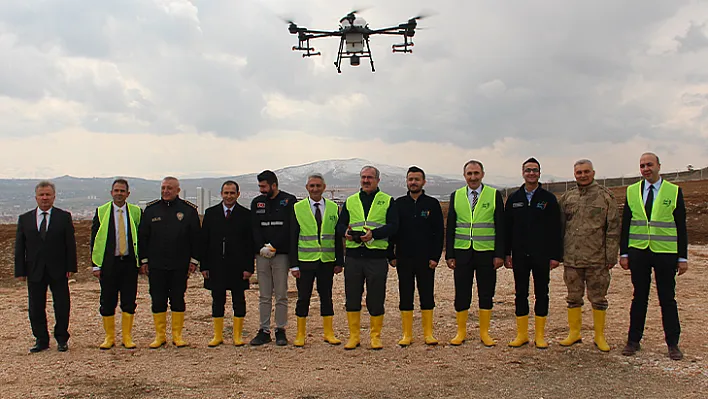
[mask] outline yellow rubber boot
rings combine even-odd
[[[182,331],[184,323],[184,312],[176,312],[172,311],[172,341],[175,346],[179,348],[187,346],[187,342],[183,340],[182,335]]]
[[[378,350],[383,348],[382,342],[380,338],[383,324],[383,314],[378,316],[370,316],[370,341],[371,349]]]
[[[343,349],[350,350],[354,349],[360,345],[360,318],[361,314],[360,310],[355,312],[347,312],[348,324],[350,333],[348,341],[345,345]]]
[[[432,309],[428,310],[421,310],[423,333],[424,331],[424,340],[427,345],[437,345],[438,341],[433,335],[433,310]]]
[[[242,339],[242,335],[244,319],[243,317],[233,317],[233,344],[236,346],[241,346],[246,345]]]
[[[408,346],[412,343],[413,337],[412,325],[413,323],[413,311],[401,311],[402,331],[402,335],[403,335],[401,340],[399,340],[398,344],[403,347]]]
[[[576,307],[574,308],[568,308],[568,316],[569,334],[567,338],[558,342],[562,346],[570,346],[576,343],[582,342],[581,334],[582,318],[582,307]]]
[[[121,324],[122,330],[122,345],[127,349],[134,349],[138,346],[132,341],[132,330],[134,319],[134,314],[122,312]]]
[[[115,344],[115,316],[103,316],[103,325],[105,332],[105,338],[102,344],[98,345],[101,350],[107,350],[112,348]]]
[[[306,335],[306,317],[297,317],[297,334],[295,339],[293,342],[294,346],[299,347],[303,347],[305,343]]]
[[[542,349],[546,349],[549,345],[545,339],[545,327],[547,316],[535,316],[535,344],[536,348]]]
[[[450,342],[450,344],[457,346],[462,344],[466,339],[467,333],[467,323],[469,312],[468,310],[464,310],[456,313],[457,329],[457,334]]]
[[[223,335],[224,317],[214,317],[213,320],[214,336],[212,340],[208,343],[208,347],[215,347],[223,343]]]
[[[323,316],[323,320],[324,340],[325,341],[333,345],[337,345],[341,344],[341,340],[337,339],[334,334],[333,325],[333,316]]]
[[[606,341],[604,334],[605,323],[606,317],[606,310],[601,310],[593,309],[594,333],[594,341],[599,350],[605,352],[610,352],[610,347]]]
[[[516,316],[517,334],[515,339],[508,344],[509,347],[520,347],[529,343],[528,328],[528,323],[529,315],[523,316]]]
[[[492,309],[480,309],[479,312],[480,336],[480,338],[483,344],[488,347],[495,346],[497,342],[489,336],[489,331],[491,319]]]
[[[155,326],[156,336],[153,342],[150,343],[149,346],[152,350],[160,347],[166,344],[166,312],[162,312],[160,313],[153,313],[153,317]]]

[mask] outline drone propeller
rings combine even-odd
[[[409,21],[415,21],[430,17],[436,15],[437,13],[433,11],[429,10],[421,12],[419,15],[418,15],[409,19]]]

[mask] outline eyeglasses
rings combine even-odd
[[[540,172],[540,168],[525,168],[524,171],[526,173],[538,173]]]

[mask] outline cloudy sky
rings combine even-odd
[[[279,16],[291,18],[312,29],[336,29],[340,18],[359,2],[263,0],[0,0],[0,177],[108,176],[121,175],[155,178],[168,174],[182,176],[233,175],[333,158],[357,157],[400,166],[418,164],[430,173],[459,175],[462,163],[473,157],[484,162],[489,175],[516,176],[528,155],[540,158],[545,174],[570,177],[574,159],[591,158],[600,177],[636,173],[639,154],[650,149],[661,155],[664,171],[708,165],[708,0],[600,0],[589,2],[558,0],[520,1],[512,0],[393,0],[364,3],[377,5],[360,13],[373,28],[395,25],[433,6],[436,15],[420,22],[413,55],[392,54],[390,48],[399,38],[376,36],[371,41],[377,71],[373,75],[365,62],[358,69],[345,65],[340,76],[333,65],[339,41],[330,38],[311,42],[323,55],[305,60],[290,48],[297,42]]]

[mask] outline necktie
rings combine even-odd
[[[231,209],[227,209],[226,212],[226,218],[227,220],[230,219],[231,213]]]
[[[320,208],[320,203],[315,203],[315,218],[317,223],[318,233],[318,242],[321,232],[322,218],[322,214]]]
[[[120,256],[127,255],[127,244],[126,227],[123,215],[123,209],[118,209],[118,228],[119,232],[118,241],[119,247],[118,247]]]
[[[476,191],[472,191],[473,196],[473,200],[471,206],[471,208],[474,212],[474,209],[478,201],[478,195]]]
[[[48,212],[44,211],[40,214],[44,215],[40,225],[39,233],[42,240],[44,240],[46,236],[47,228],[47,218]]]
[[[654,196],[654,186],[650,184],[649,189],[649,190],[645,204],[645,211],[647,216],[647,220],[651,220],[651,215],[653,206]]]

